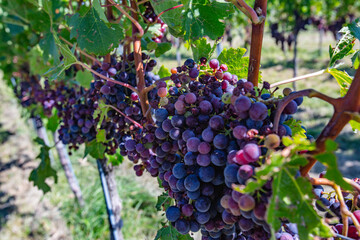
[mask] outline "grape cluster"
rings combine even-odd
[[[137,175],[141,175],[145,169],[153,176],[158,176],[163,187],[177,203],[166,210],[167,219],[182,234],[201,230],[203,239],[268,239],[271,231],[265,221],[266,206],[271,192],[271,180],[266,184],[262,190],[253,195],[242,194],[232,189],[233,185],[244,185],[248,179],[253,178],[254,170],[264,158],[268,148],[281,148],[280,137],[291,134],[291,128],[283,123],[294,114],[302,102],[302,98],[296,99],[287,106],[282,116],[278,135],[273,133],[273,120],[278,100],[269,90],[269,84],[265,82],[259,94],[251,83],[228,72],[228,67],[215,59],[208,62],[203,57],[198,65],[194,60],[188,58],[182,66],[171,69],[170,82],[158,81],[156,91],[160,99],[150,103],[155,110],[155,124],[149,124],[137,135],[125,141],[124,147],[126,151],[139,153],[142,163],[134,167]],[[266,135],[265,145],[261,144]]]
[[[332,223],[333,227],[332,227],[335,232],[342,235],[343,225],[342,218],[340,208],[340,203],[336,197],[335,192],[326,192],[323,187],[324,186],[318,185],[313,185],[313,191],[318,198],[315,203],[315,206],[318,211],[324,213],[325,219],[335,219],[335,221],[328,221]],[[360,196],[358,195],[354,196],[346,192],[342,192],[345,199],[345,203],[348,210],[352,211],[356,219],[360,222]],[[348,221],[349,226],[348,233],[348,237],[355,239],[360,239],[357,233],[357,231],[353,221],[349,216]],[[352,180],[360,185],[360,179],[356,178]],[[320,173],[320,178],[324,176],[326,172]]]
[[[155,36],[153,36],[152,40],[157,43],[161,43],[163,38],[164,38],[164,34],[166,30],[167,26],[156,14],[150,2],[145,2],[144,4],[145,10],[143,14],[143,17],[147,23],[152,24],[156,24],[154,23],[160,24],[160,28],[159,28],[157,33],[155,33]]]
[[[100,130],[104,128],[106,135],[106,143],[104,143],[107,148],[107,154],[114,154],[119,147],[123,156],[128,155],[130,160],[136,160],[136,156],[130,151],[124,151],[124,142],[140,131],[141,125],[144,121],[138,94],[127,88],[116,83],[120,82],[128,84],[136,88],[137,85],[134,58],[134,54],[130,53],[125,60],[117,61],[114,57],[110,63],[102,63],[102,66],[94,65],[93,69],[102,75],[114,81],[107,81],[94,74],[95,81],[92,82],[87,97],[87,104],[96,108],[100,101],[107,106],[112,106],[108,109],[106,118],[100,124]],[[145,69],[145,83],[146,87],[152,85],[155,81],[161,79],[156,75],[151,72],[157,63],[147,55],[143,53],[142,58]],[[148,93],[149,100],[154,101],[158,98],[156,94],[156,89]],[[134,120],[137,124],[130,120]]]

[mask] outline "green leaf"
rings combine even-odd
[[[356,121],[352,120],[349,122],[353,130],[354,131],[359,132],[360,130],[360,123]]]
[[[101,3],[100,1],[102,0],[93,0],[93,6],[99,16],[100,19],[106,23],[108,23],[108,20],[105,14],[104,9],[105,8],[101,7]]]
[[[333,141],[329,139],[325,141],[326,148],[326,152],[319,154],[318,154],[314,156],[316,159],[327,167],[327,169],[326,173],[324,177],[332,181],[333,181],[342,188],[346,190],[352,190],[352,189],[351,185],[346,182],[343,178],[341,173],[338,168],[337,159],[337,158],[334,152],[337,148],[338,147],[336,143],[336,142]]]
[[[301,121],[299,120],[294,119],[290,119],[283,123],[287,125],[291,128],[292,132],[292,134],[293,136],[298,135],[303,138],[305,139],[307,138],[305,134],[306,134],[306,130],[301,127]]]
[[[76,81],[83,87],[88,89],[89,87],[90,89],[90,84],[93,79],[94,79],[92,73],[88,71],[78,71],[76,75]]]
[[[157,211],[164,211],[162,210],[166,209],[171,206],[172,202],[172,198],[165,192],[163,193],[159,196],[158,197],[157,201],[156,206]]]
[[[62,44],[55,34],[54,36],[55,42],[59,49],[61,54],[63,57],[63,61],[60,62],[60,64],[48,70],[44,75],[49,77],[49,80],[55,80],[63,76],[63,72],[69,68],[74,64],[77,63],[77,60],[73,53],[75,49],[75,44],[72,50],[69,49],[67,45]]]
[[[101,20],[97,12],[94,8],[91,8],[82,16],[78,13],[72,16],[68,25],[72,28],[70,37],[72,38],[76,37],[78,45],[82,49],[86,49],[90,53],[97,55],[105,55],[115,48],[119,46],[119,41],[123,39],[124,37],[123,31],[119,24],[108,26]]]
[[[166,52],[170,50],[172,45],[170,44],[172,43],[166,42],[162,43],[160,43],[158,44],[156,49],[155,50],[155,55],[156,57],[160,57],[162,55]]]
[[[38,45],[37,47],[33,47],[29,53],[29,58],[28,56],[30,69],[31,74],[35,75],[37,74],[41,75],[45,73],[49,68],[49,66],[45,63],[44,63],[41,51]]]
[[[56,110],[50,118],[48,118],[48,122],[47,123],[46,128],[52,132],[55,133],[60,123],[59,120],[60,120],[56,112]]]
[[[86,144],[86,145],[84,157],[88,155],[86,154],[91,154],[89,155],[96,159],[103,159],[105,155],[104,155],[106,148],[106,146],[101,143],[100,143],[95,140],[92,141]]]
[[[108,164],[112,164],[114,166],[118,166],[123,162],[124,158],[120,153],[120,150],[119,147],[114,155],[110,155],[106,154],[105,155],[108,160]]]
[[[109,109],[109,108],[102,99],[98,103],[98,108],[94,111],[93,116],[94,119],[98,118],[100,115],[99,123],[99,125],[100,127],[103,121],[107,115],[107,113]]]
[[[333,68],[327,70],[337,81],[343,91],[342,92],[342,97],[346,93],[349,86],[350,84],[351,86],[352,80],[353,80],[351,76],[348,75],[345,71],[341,71],[337,69]]]
[[[191,43],[191,48],[193,53],[193,57],[196,62],[200,62],[199,61],[201,57],[205,57],[208,59],[210,59],[213,52],[212,53],[213,48],[212,48],[210,43],[207,43],[207,41],[205,37],[204,37],[192,42]]]
[[[59,58],[60,56],[56,45],[54,36],[51,32],[47,32],[44,36],[39,43],[39,45],[43,52],[43,56],[44,62],[48,62],[50,58],[54,60],[54,64],[58,65],[60,61]]]
[[[158,76],[159,74],[160,78],[163,78],[171,76],[171,72],[163,65],[162,65],[159,70],[157,74]]]
[[[184,4],[183,23],[183,27],[185,31],[184,40],[193,39],[197,39],[204,36],[208,36],[210,39],[215,40],[223,35],[225,30],[225,24],[222,20],[226,19],[231,14],[235,11],[232,3],[227,2],[219,0],[218,1],[212,0],[184,0],[180,1]]]
[[[352,23],[348,25],[348,27],[354,37],[356,37],[359,41],[360,39],[360,19],[358,19]]]
[[[159,231],[158,229],[157,235],[156,235],[154,240],[193,240],[193,239],[189,234],[185,235],[180,234],[175,228],[170,225],[171,226],[163,226]]]
[[[312,190],[312,186],[309,181],[302,177],[294,177],[298,171],[298,167],[287,168],[289,167],[283,167],[278,173],[274,175],[272,186],[272,196],[267,211],[267,222],[270,224],[273,236],[281,226],[280,218],[285,218],[291,222],[297,224],[300,239],[305,240],[311,239],[310,234],[326,238],[332,236],[330,229],[323,221],[323,220],[315,211],[312,204],[312,199],[314,198]]]
[[[50,158],[49,156],[49,152],[50,148],[46,145],[42,139],[38,138],[34,141],[41,145],[40,152],[37,158],[41,160],[40,164],[37,168],[32,170],[29,177],[29,181],[32,181],[34,185],[38,187],[39,189],[43,191],[44,194],[50,191],[51,190],[50,186],[46,183],[46,179],[53,177],[55,181],[56,184],[57,180],[57,175],[56,170],[54,170],[51,166]]]
[[[356,51],[351,59],[352,59],[352,64],[353,62],[354,69],[358,69],[360,64],[360,50]]]
[[[239,79],[243,78],[247,78],[248,72],[249,57],[244,57],[245,52],[246,54],[246,49],[242,48],[233,49],[235,48],[231,48],[229,49],[224,49],[220,55],[219,55],[218,59],[220,62],[220,64],[226,64],[228,67],[228,71],[233,74],[237,75]]]
[[[185,11],[183,7],[179,8],[178,8],[168,11],[161,15],[161,19],[168,25],[169,32],[175,37],[180,37],[184,35],[184,30],[182,26],[183,16],[182,12]],[[150,0],[151,4],[153,7],[157,15],[165,10],[169,9],[176,6],[180,5],[182,3],[178,0]]]
[[[340,33],[344,33],[342,37],[339,41],[334,49],[330,49],[330,58],[329,67],[333,67],[338,60],[342,59],[346,56],[352,52],[354,44],[353,42],[355,38],[352,34],[348,27],[345,27],[340,30]]]
[[[101,143],[105,143],[106,141],[106,133],[105,129],[100,129],[97,133],[96,137],[96,141]]]

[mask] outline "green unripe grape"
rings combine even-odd
[[[286,96],[290,95],[290,94],[292,91],[293,90],[289,88],[285,88],[284,90],[283,88],[283,95]]]
[[[280,143],[280,137],[278,135],[274,134],[270,134],[266,136],[265,141],[265,145],[267,148],[274,149],[278,147],[279,147]]]
[[[232,93],[228,92],[226,93],[222,96],[222,102],[226,104],[230,104],[231,102]]]

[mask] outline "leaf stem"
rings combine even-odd
[[[175,6],[165,10],[158,14],[157,18],[158,18],[163,14],[168,11],[182,7],[183,7],[183,4],[181,4],[176,6]]]
[[[326,68],[325,70],[324,68],[323,70],[312,73],[297,77],[285,80],[278,82],[275,83],[270,85],[270,88],[272,88],[285,84],[301,80],[313,77],[319,76],[327,72]]]
[[[88,58],[94,62],[95,62],[101,66],[101,62],[94,57],[88,54],[84,51],[77,47],[76,46],[76,50],[80,52],[80,53]],[[74,44],[71,43],[61,36],[59,36],[60,39],[71,47],[75,46],[74,45]]]
[[[120,82],[113,79],[107,77],[97,72],[85,64],[81,62],[77,62],[75,63],[79,64],[85,68],[101,78],[114,83],[125,87],[133,91],[138,94],[139,93],[137,89],[130,85],[126,83]]]
[[[139,31],[138,35],[143,36],[144,32],[143,28],[141,26],[138,21],[134,18],[133,18],[134,16],[134,11],[133,13],[133,17],[131,16],[123,9],[117,4],[113,1],[115,0],[110,0],[108,1],[112,4],[122,13],[134,24]],[[132,7],[136,12],[136,7],[132,6]],[[137,15],[137,11],[136,13],[135,15]]]
[[[106,105],[106,106],[111,108],[117,112],[130,121],[135,125],[140,128],[143,129],[143,126],[139,123],[134,120],[126,115],[118,109],[115,107],[111,105]]]

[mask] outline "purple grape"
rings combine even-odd
[[[264,103],[258,102],[252,104],[250,109],[249,111],[249,115],[252,120],[257,121],[261,121],[265,119],[268,115],[268,111],[267,107]]]
[[[211,145],[209,143],[205,142],[201,142],[198,146],[198,152],[201,154],[208,154],[211,150]]]
[[[242,97],[237,98],[234,104],[234,106],[235,110],[239,113],[241,112],[245,112],[249,110],[251,106],[251,101],[248,97],[244,96],[240,96]]]
[[[216,115],[212,117],[211,117],[209,122],[209,126],[214,130],[222,130],[224,127],[224,121],[222,117],[217,115]]]
[[[235,138],[240,140],[246,138],[247,134],[247,130],[248,131],[246,127],[241,125],[237,126],[233,129],[233,134]]]
[[[194,210],[194,207],[190,204],[186,204],[181,208],[181,212],[182,210],[183,215],[188,217],[192,215]]]
[[[185,96],[185,102],[189,104],[194,104],[196,102],[197,98],[195,94],[193,93],[187,93]]]
[[[198,152],[198,147],[201,142],[199,138],[195,137],[191,137],[193,138],[189,138],[186,144],[188,151],[193,152]]]
[[[204,129],[202,133],[202,137],[204,141],[211,143],[212,142],[214,137],[214,133],[210,127],[209,127],[205,129]]]
[[[181,214],[180,210],[179,208],[174,206],[170,206],[166,211],[166,215],[167,219],[171,222],[174,222],[180,218]]]
[[[215,177],[215,169],[213,167],[209,166],[205,167],[200,167],[199,170],[199,177],[202,182],[211,182]]]
[[[286,114],[295,114],[297,111],[298,106],[296,102],[296,101],[293,100],[289,102],[284,109],[283,113]]]
[[[227,136],[226,138],[226,136],[222,134],[217,134],[219,135],[216,135],[213,141],[214,146],[218,149],[225,149],[228,145],[229,141]]]

